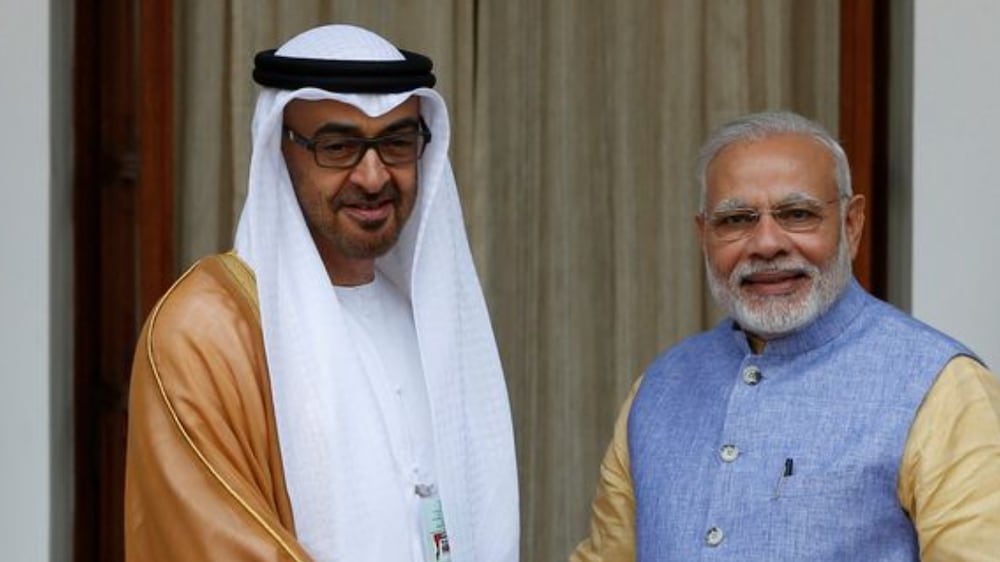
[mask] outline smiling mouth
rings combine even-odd
[[[741,278],[740,283],[741,288],[755,294],[767,296],[776,295],[786,295],[795,292],[812,279],[804,270],[781,270],[752,273]]]
[[[349,204],[344,204],[340,206],[340,210],[344,211],[349,217],[360,223],[363,227],[376,225],[381,223],[388,219],[394,208],[393,201],[387,198],[379,201],[363,202],[356,202]]]

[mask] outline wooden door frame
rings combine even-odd
[[[839,115],[840,135],[851,166],[853,191],[866,197],[866,220],[859,250],[854,262],[854,271],[861,284],[883,300],[887,295],[888,255],[888,110],[890,23],[889,3],[866,0],[841,0],[841,46]]]
[[[153,212],[139,212],[138,236],[139,242],[139,299],[141,318],[145,317],[176,277],[176,243],[174,213],[175,190],[174,183],[175,158],[174,141],[174,75],[173,0],[140,0],[139,36],[140,100],[139,129],[141,170],[138,196],[139,210],[153,210]]]
[[[73,196],[74,270],[74,501],[73,558],[76,562],[120,562],[123,558],[123,491],[128,379],[136,336],[142,320],[174,277],[173,130],[173,81],[172,0],[75,0],[73,88],[74,160]]]

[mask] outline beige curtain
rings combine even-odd
[[[347,22],[369,27],[403,47],[431,54],[453,121],[452,157],[462,195],[473,250],[492,315],[512,399],[522,492],[522,550],[524,562],[563,559],[585,532],[598,469],[621,399],[646,364],[663,348],[713,323],[718,316],[707,295],[693,221],[698,196],[692,172],[697,148],[709,129],[738,114],[768,108],[791,108],[836,129],[838,112],[839,2],[833,0],[634,0],[622,2],[563,0],[264,1],[178,2],[179,242],[182,268],[201,255],[228,248],[245,191],[250,119],[255,91],[250,78],[252,55],[320,22]]]

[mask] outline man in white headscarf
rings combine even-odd
[[[445,102],[434,90],[430,59],[398,48],[371,32],[352,26],[332,25],[305,31],[276,50],[257,54],[254,78],[262,87],[255,111],[249,189],[232,252],[203,259],[182,276],[150,314],[138,344],[132,377],[126,485],[126,552],[128,560],[510,562],[518,559],[518,497],[509,405],[493,334],[467,242],[453,174],[447,156],[450,132]]]

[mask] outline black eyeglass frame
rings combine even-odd
[[[310,138],[300,134],[286,125],[282,125],[283,135],[296,144],[313,153],[315,164],[319,167],[329,169],[349,169],[358,165],[370,148],[374,149],[380,160],[386,166],[395,166],[413,163],[420,159],[432,139],[432,133],[421,115],[418,122],[418,130],[411,132],[395,132],[374,137],[360,137],[344,136],[342,140],[356,143],[361,147],[356,157],[350,164],[338,165],[321,164],[317,151],[318,137]],[[381,143],[408,134],[417,134],[422,140],[418,152],[413,160],[387,162],[380,149]],[[329,134],[320,135],[320,140]]]

